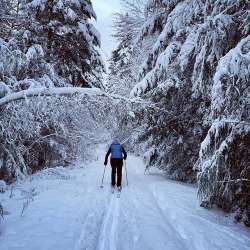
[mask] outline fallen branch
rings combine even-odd
[[[217,181],[217,183],[233,183],[246,182],[250,182],[250,180],[248,179],[237,179],[233,180],[229,180],[221,181]]]
[[[6,96],[0,99],[0,106],[10,103],[10,102],[22,99],[31,98],[29,97],[43,96],[72,95],[77,94],[98,95],[104,95],[106,94],[99,89],[95,88],[90,88],[70,87],[62,87],[60,88],[37,88],[20,91]]]
[[[97,88],[92,88],[70,87],[58,87],[56,88],[37,88],[25,90],[10,94],[0,99],[0,106],[2,106],[14,101],[35,97],[44,96],[64,96],[78,94],[85,94],[91,96],[104,96],[109,98],[114,99],[122,100],[128,102],[133,103],[148,104],[144,101],[143,101],[135,99],[130,99],[119,95],[113,94],[109,94]]]

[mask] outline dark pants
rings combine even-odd
[[[121,186],[122,178],[122,173],[123,159],[121,159],[111,158],[111,165],[112,169],[111,180],[111,184],[114,186],[116,183],[118,188],[119,187]],[[117,177],[117,183],[116,180],[116,175]]]

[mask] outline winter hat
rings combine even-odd
[[[119,142],[119,140],[116,136],[114,139],[113,137],[113,142],[111,143],[115,144],[118,144]]]

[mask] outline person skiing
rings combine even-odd
[[[108,162],[108,158],[111,153],[111,156],[110,161],[112,169],[111,176],[111,184],[113,191],[115,187],[116,184],[119,192],[123,188],[121,187],[122,179],[122,174],[123,158],[125,161],[127,157],[127,153],[124,148],[119,142],[117,139],[114,139],[107,153],[106,154],[104,164],[106,166]],[[117,175],[117,179],[116,177]]]

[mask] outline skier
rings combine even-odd
[[[127,156],[127,154],[124,148],[119,142],[117,139],[114,139],[105,157],[104,165],[106,166],[107,164],[109,155],[111,154],[111,158],[110,161],[112,169],[111,177],[111,181],[112,191],[113,192],[116,184],[119,192],[120,192],[122,188],[121,186],[122,178],[122,173],[123,159],[126,160]],[[117,178],[116,177],[117,174]]]

